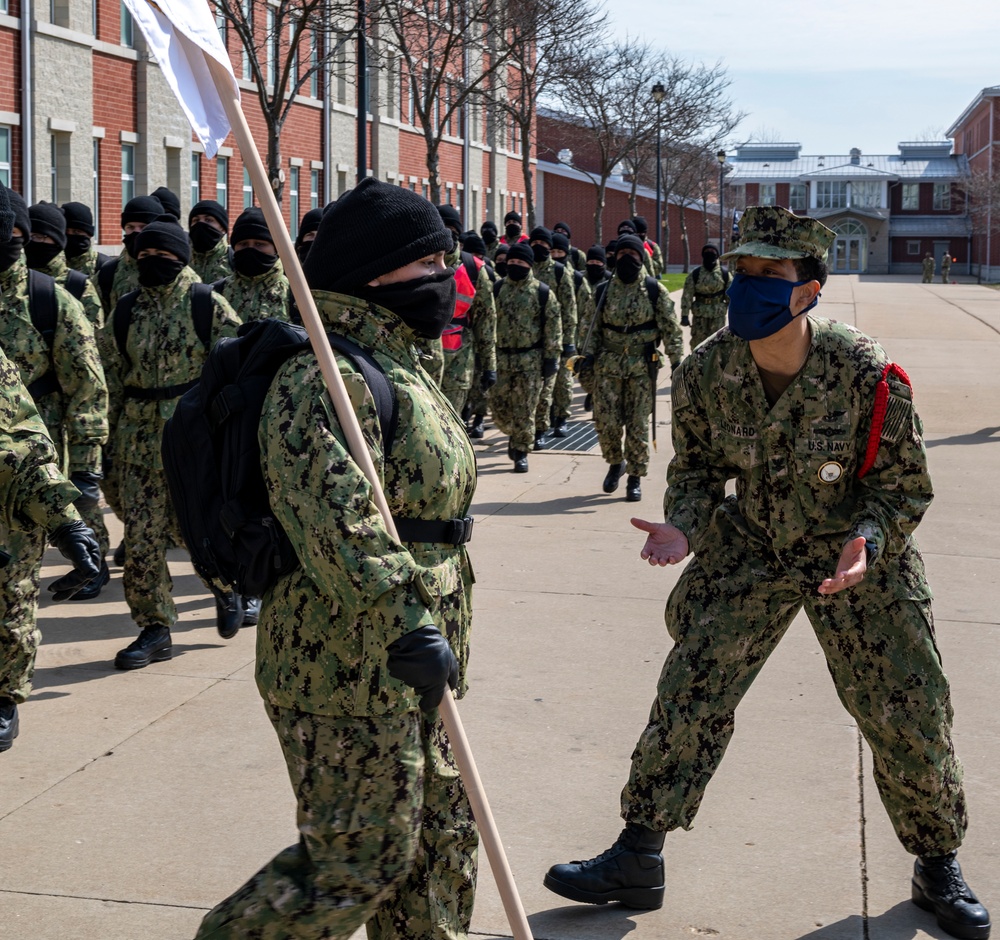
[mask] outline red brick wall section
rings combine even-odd
[[[920,239],[893,238],[891,249],[891,263],[920,264],[928,251],[935,255],[935,244],[945,239],[924,238]],[[968,243],[964,237],[956,239],[949,239],[949,252],[956,264],[963,264],[967,261]],[[917,255],[908,254],[907,247],[910,241],[920,241],[920,250]],[[936,277],[940,276],[939,268],[936,273]]]
[[[99,220],[100,230],[96,236],[98,244],[117,245],[121,239],[120,216],[122,208],[121,165],[121,150],[120,131],[135,132],[136,126],[135,94],[122,93],[124,89],[134,89],[136,77],[136,62],[95,52],[93,60],[93,125],[105,128],[105,137],[99,141],[99,179],[100,201]],[[90,203],[90,193],[82,195],[82,201]]]
[[[16,113],[21,112],[20,99],[20,31],[0,27],[0,62],[9,63],[8,67],[0,68],[0,109]],[[21,131],[19,126],[11,126],[11,187],[20,192],[22,185],[22,179],[20,153],[21,143]],[[16,16],[16,0],[10,0],[10,14]]]

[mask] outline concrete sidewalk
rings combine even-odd
[[[639,507],[600,493],[605,466],[597,453],[532,453],[528,475],[512,475],[504,441],[494,431],[477,447],[481,471],[472,555],[478,577],[470,693],[460,709],[537,940],[691,940],[901,940],[947,936],[909,901],[910,859],[898,845],[874,789],[870,755],[835,695],[817,641],[800,615],[742,705],[733,745],[708,791],[693,830],[667,836],[667,902],[660,912],[565,903],[540,885],[549,864],[593,855],[610,845],[621,827],[617,800],[669,641],[661,623],[664,600],[680,572],[650,568],[637,557],[642,540],[627,523],[633,512],[657,519],[669,455],[669,387],[659,397],[659,447]],[[117,570],[98,604],[44,604],[35,694],[21,710],[22,735],[0,763],[0,937],[34,940],[180,940],[192,937],[203,913],[295,838],[294,805],[280,753],[253,682],[253,632],[222,642],[214,628],[214,611],[181,551],[171,560],[179,609],[173,660],[131,673],[114,672],[113,654],[134,637]],[[933,285],[837,277],[824,290],[820,313],[855,324],[878,339],[909,374],[925,426],[937,497],[918,533],[936,595],[937,639],[954,688],[956,744],[964,763],[972,827],[960,857],[969,881],[997,917],[1000,911],[1000,747],[996,690],[1000,666],[1000,501],[995,494],[1000,444],[1000,294],[973,284]],[[473,934],[486,938],[511,935],[483,853]],[[43,585],[66,569],[50,552]]]

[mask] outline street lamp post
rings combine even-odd
[[[717,153],[716,156],[720,166],[719,175],[720,237],[720,255],[725,253],[724,240],[724,178],[726,162],[726,153],[724,149],[720,149]]]
[[[662,214],[661,205],[661,108],[665,95],[665,89],[662,83],[658,82],[652,87],[651,94],[657,108],[656,133],[656,233],[657,243],[663,252]],[[666,267],[666,259],[664,259],[664,267]]]

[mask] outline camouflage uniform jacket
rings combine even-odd
[[[137,260],[132,258],[124,248],[120,255],[110,263],[116,263],[114,275],[109,293],[105,295],[101,290],[99,278],[100,272],[96,272],[91,276],[91,280],[100,298],[104,312],[105,320],[109,318],[118,301],[123,295],[139,289],[138,270]]]
[[[675,316],[673,303],[664,285],[658,284],[658,297],[655,312],[651,307],[644,277],[641,273],[633,283],[627,285],[617,275],[608,283],[601,308],[598,313],[590,345],[595,356],[635,357],[643,354],[643,347],[650,342],[657,346],[661,342],[672,366],[676,366],[683,356],[683,334]],[[621,331],[626,329],[633,330],[627,333]]]
[[[540,374],[543,359],[559,359],[563,344],[561,311],[558,298],[551,287],[546,305],[543,324],[538,295],[539,282],[532,273],[524,279],[520,283],[503,278],[497,297],[497,338],[496,347],[501,369],[504,356],[519,356],[530,349],[537,359],[538,370]]]
[[[72,504],[80,492],[64,478],[58,467],[59,457],[31,398],[21,381],[18,368],[0,351],[0,455],[0,507],[2,526],[0,545],[7,542],[7,533],[13,528],[40,527],[49,534],[64,523],[79,521],[80,517]]]
[[[661,277],[665,269],[662,252],[660,246],[655,242],[647,238],[645,240],[652,249],[652,253],[651,262],[653,275],[658,278]]]
[[[193,269],[204,283],[214,283],[224,278],[228,278],[234,273],[229,261],[229,244],[227,236],[223,235],[219,242],[210,251],[203,253],[192,251],[189,267]]]
[[[533,269],[534,276],[541,282],[546,283],[558,299],[561,316],[562,344],[575,344],[578,321],[575,296],[575,287],[572,266],[560,265],[563,269],[561,279],[557,279],[557,262],[550,257],[543,262],[534,264]]]
[[[577,327],[574,344],[582,342],[586,336],[586,332],[590,325],[596,312],[593,289],[584,272],[579,288],[575,291],[575,298],[577,314]]]
[[[711,270],[701,266],[692,271],[685,280],[681,300],[681,312],[683,316],[689,316],[693,313],[697,313],[697,308],[710,308],[714,314],[716,308],[721,306],[724,313],[728,306],[728,298],[725,292],[727,285],[724,269],[717,263]]]
[[[288,320],[291,295],[289,282],[283,273],[282,263],[279,258],[268,272],[252,278],[236,273],[231,274],[216,289],[226,300],[244,323],[266,318]]]
[[[80,272],[90,277],[95,274],[98,268],[99,253],[95,248],[91,247],[88,251],[81,255],[71,258],[66,259],[69,268]]]
[[[88,280],[79,301],[82,305],[85,313],[95,332],[101,329],[104,324],[104,315],[99,295],[96,288],[92,282]],[[60,286],[64,287],[71,269],[61,253],[48,265],[37,270],[55,279]]]
[[[276,516],[288,534],[302,565],[266,592],[258,630],[257,683],[263,697],[275,705],[321,715],[379,715],[417,708],[413,690],[387,675],[384,649],[402,635],[432,623],[449,639],[461,666],[460,688],[464,688],[471,616],[471,589],[474,579],[465,546],[395,541],[387,533],[366,478],[351,457],[313,354],[309,351],[292,358],[281,368],[265,400],[259,434],[262,468]],[[376,407],[366,384],[349,359],[337,360],[394,518],[445,520],[467,516],[476,486],[475,457],[461,421],[421,365],[412,333],[391,311],[341,294],[314,292],[324,327],[340,333],[371,350],[395,389],[400,419],[390,455],[383,454]]]
[[[108,380],[110,432],[115,461],[124,464],[140,464],[156,470],[163,469],[159,443],[165,422],[173,413],[177,400],[143,400],[126,396],[125,387],[151,389],[182,385],[200,377],[208,352],[196,332],[192,317],[190,287],[200,279],[186,266],[174,282],[162,287],[142,288],[135,302],[126,341],[130,365],[122,356],[114,337],[114,314],[109,318],[102,335],[102,348]],[[235,335],[241,322],[227,302],[217,294],[213,294],[212,345],[221,338]]]
[[[61,287],[56,286],[56,325],[51,348],[32,324],[29,307],[27,267],[23,257],[0,276],[0,347],[19,369],[21,380],[26,387],[53,370],[60,389],[41,396],[35,405],[59,453],[66,447],[68,459],[67,474],[82,471],[96,472],[100,465],[100,448],[108,438],[108,397],[105,377],[93,329],[80,303]]]
[[[567,254],[568,266],[574,270],[580,272],[586,272],[586,254],[578,248],[571,245]]]
[[[485,263],[479,268],[477,277],[474,282],[475,295],[467,314],[467,323],[471,328],[472,344],[478,370],[496,371],[495,339],[496,335],[496,312],[493,294],[493,282],[490,278]],[[462,264],[461,251],[457,250],[445,257],[445,262],[448,266],[456,268]],[[454,352],[446,351],[445,356],[461,355],[462,350]]]
[[[887,597],[930,597],[918,565],[906,557],[912,550],[911,535],[933,497],[920,423],[908,386],[891,376],[889,380],[890,399],[874,465],[861,480],[857,475],[866,455],[877,385],[888,359],[879,344],[850,326],[810,315],[811,348],[801,372],[771,408],[748,344],[724,328],[689,355],[672,377],[673,457],[669,466],[664,504],[666,521],[684,531],[694,552],[712,552],[702,541],[714,512],[725,512],[748,539],[771,548],[784,567],[813,595],[822,578],[831,576],[845,540],[863,535],[879,547],[873,575],[854,590],[882,590]],[[726,481],[736,480],[735,495],[724,500]]]

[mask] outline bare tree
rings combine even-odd
[[[605,41],[607,17],[603,10],[586,0],[575,5],[570,16],[553,16],[551,4],[538,0],[519,0],[507,5],[507,27],[501,39],[513,70],[506,89],[495,96],[492,105],[508,114],[519,133],[528,230],[536,225],[533,180],[531,174],[531,160],[534,149],[532,134],[535,126],[538,99],[544,99],[558,87],[565,87],[579,81],[584,75],[587,64],[586,47]]]
[[[979,247],[981,252],[978,275],[979,283],[983,281],[983,267],[990,268],[994,239],[1000,239],[1000,174],[990,175],[988,171],[978,170],[972,172],[970,176],[962,185],[961,189],[966,202],[972,226],[972,234],[979,238]],[[998,146],[996,155],[1000,157],[1000,146]],[[992,271],[989,278],[993,280]]]

